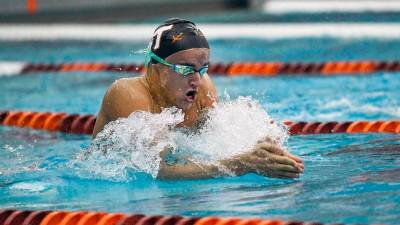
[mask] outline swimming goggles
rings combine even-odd
[[[197,70],[191,66],[174,64],[169,63],[158,56],[150,50],[149,49],[148,54],[149,56],[158,62],[171,68],[177,73],[185,77],[193,73],[198,72],[202,78],[205,74],[206,74],[208,69],[208,65],[202,67],[198,70]]]

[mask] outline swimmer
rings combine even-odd
[[[147,54],[149,58],[146,73],[140,77],[119,79],[109,87],[103,99],[94,129],[93,138],[103,129],[106,124],[119,118],[126,118],[132,113],[138,111],[145,111],[153,113],[161,113],[163,108],[176,107],[184,111],[184,121],[178,126],[187,127],[194,127],[199,119],[201,112],[214,106],[218,100],[216,88],[207,73],[210,50],[206,38],[193,22],[180,19],[170,19],[156,29],[150,43]],[[282,178],[297,178],[303,172],[304,166],[301,159],[291,154],[268,138],[255,143],[254,148],[245,153],[220,161],[221,166],[238,176],[249,173],[254,173],[264,176]],[[221,171],[220,167],[208,165],[201,165],[189,161],[183,164],[169,165],[163,160],[160,165],[158,179],[195,179],[215,177],[224,175],[227,171]],[[159,156],[163,159],[168,151],[164,149]]]

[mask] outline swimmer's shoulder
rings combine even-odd
[[[103,100],[100,111],[99,111],[93,132],[93,138],[103,129],[106,124],[119,118],[125,118],[129,116],[132,112],[139,111],[150,111],[150,102],[149,97],[145,89],[138,78],[124,78],[116,81],[108,88]]]
[[[124,78],[117,80],[109,87],[103,100],[103,107],[107,110],[105,110],[109,116],[111,120],[122,117],[126,117],[130,115],[133,111],[150,111],[151,107],[151,99],[146,89],[143,84],[140,80],[140,77],[136,77],[134,78]]]

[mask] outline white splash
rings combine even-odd
[[[233,156],[251,149],[257,141],[267,136],[283,144],[287,138],[287,133],[284,127],[273,121],[258,102],[248,97],[239,97],[238,99],[217,104],[214,108],[205,113],[200,127],[194,131],[190,129],[175,128],[175,126],[184,120],[184,116],[181,110],[174,108],[165,109],[159,114],[153,114],[146,112],[134,112],[127,118],[122,118],[108,124],[102,132],[97,136],[88,149],[82,151],[70,164],[79,170],[80,175],[118,181],[126,181],[133,178],[129,174],[129,170],[136,172],[145,172],[156,178],[159,170],[160,152],[167,148],[172,150],[172,154],[179,154],[197,163],[218,165],[219,160]]]
[[[250,150],[258,140],[265,138],[267,136],[281,144],[288,138],[284,127],[273,121],[258,102],[248,97],[240,97],[233,101],[227,101],[217,104],[216,107],[208,111],[204,125],[196,133],[187,135],[183,133],[179,133],[177,142],[179,147],[189,151],[192,155],[190,158],[200,163],[207,163],[216,164],[219,160],[231,157]]]
[[[184,120],[184,116],[180,110],[176,108],[169,108],[164,110],[159,114],[153,114],[146,112],[134,112],[127,118],[121,118],[106,125],[102,132],[99,133],[93,141],[89,149],[83,151],[78,155],[77,160],[71,162],[70,164],[91,173],[96,177],[104,178],[118,181],[129,180],[128,171],[130,169],[151,174],[155,178],[157,175],[160,161],[161,161],[159,154],[164,148],[177,148],[174,141],[176,133],[172,131],[175,126]]]
[[[45,183],[39,182],[20,182],[14,184],[9,187],[10,190],[13,191],[32,192],[30,193],[38,192],[42,192],[48,189],[49,189],[49,185]]]

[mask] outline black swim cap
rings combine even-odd
[[[166,21],[156,29],[151,40],[150,46],[151,50],[158,56],[163,59],[179,51],[194,48],[209,48],[208,43],[202,32],[198,29],[194,23],[190,21],[176,18],[174,18]],[[151,62],[154,63],[158,63],[152,59]]]

